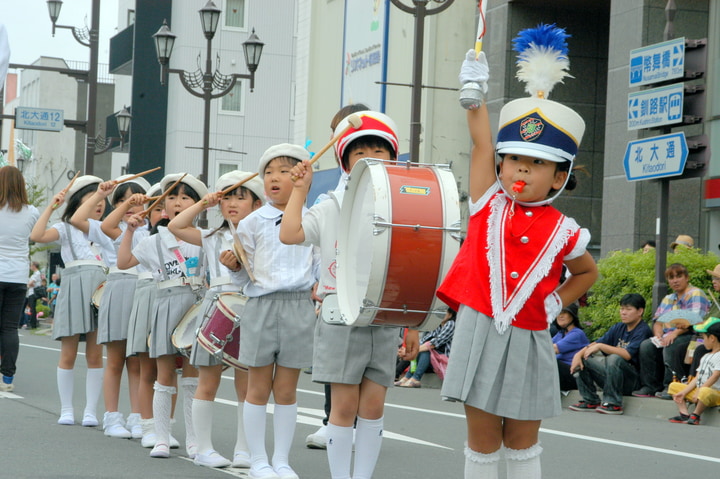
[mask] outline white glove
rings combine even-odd
[[[489,79],[489,68],[486,57],[484,52],[480,52],[476,60],[476,54],[473,48],[466,53],[465,59],[462,64],[458,78],[461,85],[471,82],[477,83],[481,86],[483,93],[487,93],[487,83]]]
[[[559,296],[555,291],[545,299],[544,304],[547,317],[547,323],[549,324],[553,322],[562,310],[563,307],[561,298]]]

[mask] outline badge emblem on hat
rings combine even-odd
[[[523,140],[529,142],[538,139],[541,135],[544,129],[545,125],[540,119],[531,117],[527,117],[520,122],[520,135]]]

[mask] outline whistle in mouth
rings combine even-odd
[[[522,191],[526,184],[524,181],[516,181],[512,186],[512,191],[518,193],[522,192]]]

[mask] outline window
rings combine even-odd
[[[247,4],[246,0],[226,0],[226,7],[224,11],[225,17],[224,23],[225,27],[242,29],[246,29],[246,24]]]
[[[128,9],[127,14],[127,25],[129,26],[134,24],[135,22],[135,10],[131,9]]]
[[[239,169],[239,164],[235,163],[219,162],[217,165],[217,176],[219,177],[225,174],[235,170]]]
[[[243,113],[243,90],[244,82],[238,79],[232,90],[227,94],[221,98],[221,111],[227,113]]]

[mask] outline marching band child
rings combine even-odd
[[[233,238],[230,229],[237,230],[238,222],[263,205],[264,190],[263,181],[249,173],[235,170],[220,176],[216,182],[217,192],[208,193],[205,198],[176,216],[167,227],[181,240],[191,244],[202,246],[206,256],[210,278],[210,286],[199,309],[199,318],[205,318],[216,303],[215,296],[224,293],[236,293],[250,280],[244,268],[237,279],[220,261],[221,257],[232,253]],[[198,452],[194,459],[194,464],[209,467],[250,467],[250,457],[247,446],[242,418],[244,401],[247,390],[247,370],[234,368],[235,387],[238,399],[237,419],[237,437],[232,463],[215,450],[212,443],[212,424],[214,399],[220,384],[223,362],[200,345],[196,339],[192,347],[190,361],[193,366],[199,369],[199,382],[193,401],[192,419],[197,438]],[[215,207],[218,203],[224,220],[219,228],[208,230],[195,227],[192,220],[205,209]],[[244,184],[223,195],[222,191],[246,179]]]
[[[241,317],[240,363],[249,365],[248,389],[243,414],[244,427],[251,455],[251,467],[249,473],[251,479],[298,479],[297,475],[289,464],[289,452],[294,434],[297,416],[296,388],[301,369],[312,365],[313,328],[316,317],[310,291],[316,281],[317,262],[312,247],[288,246],[281,243],[278,236],[282,217],[292,190],[290,170],[297,163],[310,157],[306,149],[296,145],[280,144],[268,148],[260,159],[258,171],[263,179],[267,203],[241,221],[238,228],[238,234],[256,280],[244,286],[244,294],[249,297]],[[272,391],[275,403],[273,419],[275,446],[271,467],[265,450],[265,427],[267,402]]]
[[[563,308],[585,293],[598,276],[595,262],[586,249],[590,237],[589,232],[548,204],[565,189],[573,189],[576,181],[571,170],[585,126],[581,117],[571,109],[547,98],[553,85],[568,74],[566,33],[553,25],[541,25],[535,29],[522,31],[514,44],[519,53],[519,78],[526,82],[526,90],[533,96],[512,101],[502,107],[496,149],[501,161],[495,164],[487,106],[466,112],[473,145],[470,170],[470,217],[467,236],[437,295],[458,313],[452,353],[441,392],[445,399],[464,402],[468,434],[465,452],[465,478],[497,478],[500,449],[504,446],[508,478],[541,478],[539,434],[541,419],[561,414],[558,373],[548,326]],[[486,87],[489,76],[484,53],[477,60],[473,49],[466,56],[460,74],[461,84],[472,80]],[[559,286],[564,263],[572,276]]]
[[[131,409],[133,413],[138,410],[137,397],[137,384],[139,380],[139,364],[135,357],[126,359],[125,354],[129,315],[133,303],[132,299],[137,280],[137,272],[133,270],[120,270],[117,266],[117,251],[125,226],[124,221],[116,236],[108,236],[101,230],[102,222],[91,217],[95,203],[109,198],[113,208],[135,193],[145,193],[150,186],[148,182],[141,177],[119,184],[117,182],[133,175],[123,175],[116,180],[101,183],[95,193],[73,215],[70,220],[71,224],[85,234],[89,240],[99,246],[110,268],[98,309],[98,329],[97,342],[106,346],[107,357],[103,385],[103,393],[106,411],[103,420],[104,435],[117,438],[132,438],[132,433],[126,427],[126,423],[122,413],[118,411],[120,385],[123,368],[127,367]],[[140,211],[141,204],[129,210],[130,215]],[[139,427],[138,415],[132,417]],[[128,427],[133,428],[132,422]]]
[[[82,426],[93,427],[98,425],[96,414],[97,404],[102,389],[103,373],[102,346],[97,343],[97,320],[91,306],[91,298],[95,290],[106,278],[106,265],[98,248],[89,242],[83,232],[70,225],[70,219],[82,204],[92,196],[103,179],[90,175],[80,177],[65,190],[58,193],[40,216],[31,233],[30,240],[39,243],[60,242],[62,258],[65,265],[62,275],[62,287],[57,297],[53,328],[53,338],[61,341],[61,350],[57,373],[57,381],[61,407],[59,425],[75,425],[73,406],[74,367],[81,335],[85,335],[87,371],[86,382],[86,404],[82,421]],[[51,215],[65,200],[67,195],[68,201],[60,222],[47,229],[47,224]],[[105,199],[94,203],[91,218],[99,220],[105,212]]]
[[[396,327],[357,327],[330,325],[319,319],[315,329],[315,347],[313,361],[313,381],[331,384],[331,403],[330,418],[327,429],[327,453],[332,479],[349,479],[353,445],[353,424],[357,418],[355,445],[355,464],[352,477],[358,479],[370,479],[376,465],[382,442],[384,404],[387,388],[393,386],[399,333]],[[343,172],[339,186],[330,194],[331,198],[314,205],[304,217],[302,211],[312,179],[312,167],[305,162],[294,167],[291,174],[297,178],[282,221],[280,240],[288,244],[314,244],[320,247],[322,259],[321,274],[318,295],[323,297],[336,291],[335,261],[340,211],[349,173],[358,160],[368,157],[389,161],[397,159],[398,141],[395,124],[390,118],[380,112],[365,111],[356,113],[363,122],[360,128],[350,130],[336,142],[336,150]],[[411,360],[418,353],[418,331],[410,331],[406,357]],[[336,133],[344,130],[349,123],[347,117],[336,126]]]
[[[150,457],[169,458],[172,396],[177,391],[176,358],[177,350],[171,340],[172,332],[187,311],[192,307],[196,299],[195,290],[201,286],[204,275],[203,254],[201,248],[178,240],[166,227],[157,227],[158,233],[146,238],[130,250],[135,229],[145,224],[144,219],[135,214],[130,220],[118,253],[118,267],[127,268],[141,264],[150,270],[158,282],[155,302],[151,316],[151,338],[149,346],[149,356],[157,361],[157,380],[154,385],[153,414],[156,437],[156,443],[151,452]],[[170,220],[207,194],[206,186],[191,175],[186,175],[178,185],[173,184],[181,178],[182,174],[172,174],[164,177],[161,182],[162,191],[169,192],[165,200],[165,210]],[[192,425],[192,400],[197,384],[197,371],[183,360],[183,376],[181,380],[186,434],[186,451],[189,457],[194,458],[197,446]]]

